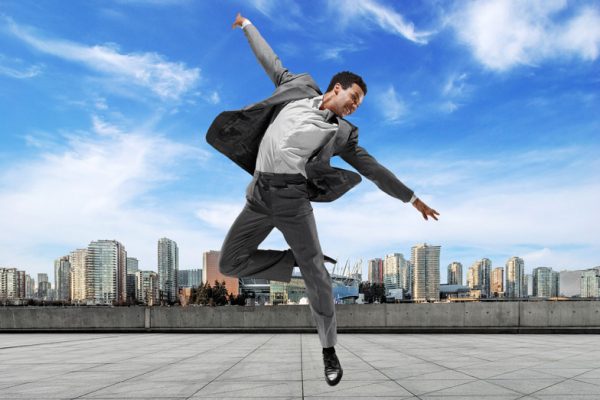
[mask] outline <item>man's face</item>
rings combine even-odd
[[[333,96],[330,103],[327,108],[334,112],[337,115],[343,117],[347,116],[355,112],[362,102],[364,97],[364,91],[355,83],[346,89],[343,89],[342,85],[337,82],[332,90]]]

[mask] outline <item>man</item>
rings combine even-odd
[[[221,248],[220,270],[224,275],[261,278],[289,282],[294,265],[299,266],[306,288],[312,315],[316,325],[323,351],[325,380],[330,385],[336,385],[342,378],[343,370],[336,355],[334,347],[337,342],[337,328],[331,278],[324,265],[325,261],[336,263],[322,253],[310,201],[334,201],[360,182],[360,176],[353,172],[331,167],[329,163],[332,156],[338,155],[388,194],[405,202],[411,202],[426,220],[431,217],[437,220],[439,213],[414,196],[413,192],[358,145],[358,129],[342,118],[356,112],[368,90],[361,76],[346,71],[336,74],[324,95],[309,74],[291,74],[249,20],[238,14],[232,28],[242,28],[256,57],[277,88],[269,99],[248,106],[241,110],[220,113],[207,132],[207,141],[251,174],[253,178],[246,191],[246,205],[231,227]],[[278,228],[291,248],[285,251],[258,250],[259,245],[274,228]]]

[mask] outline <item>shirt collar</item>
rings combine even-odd
[[[323,114],[325,116],[325,120],[331,123],[333,123],[337,124],[337,119],[335,114],[330,110],[326,109],[324,110],[320,110]],[[315,109],[319,110],[322,104],[324,95],[322,95],[311,98],[311,106]]]

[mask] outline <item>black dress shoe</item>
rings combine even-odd
[[[323,255],[324,261],[332,264],[336,264],[337,262],[338,261],[326,255]],[[294,258],[294,267],[298,267],[298,264]],[[290,252],[292,251],[290,250],[286,250]]]
[[[337,262],[338,261],[326,255],[323,255],[324,259],[324,262],[328,262],[332,264],[336,264]]]
[[[331,386],[337,385],[340,381],[343,374],[343,370],[337,357],[335,353],[329,354],[323,354],[325,381]]]

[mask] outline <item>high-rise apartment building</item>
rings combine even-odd
[[[413,290],[412,283],[413,285],[412,275],[413,277],[413,267],[410,260],[406,260],[404,267],[401,266],[400,271],[400,276],[403,292],[405,294],[412,294]]]
[[[86,263],[87,249],[78,249],[71,252],[69,256],[69,260],[71,267],[71,301],[77,303],[85,301],[88,297],[89,292],[90,298],[94,290],[87,285],[86,272]]]
[[[486,258],[482,258],[481,260],[477,261],[470,267],[468,275],[468,282],[469,288],[480,293],[481,297],[490,297],[491,265],[491,261]]]
[[[28,274],[27,273],[25,278],[26,284],[26,292],[25,296],[27,299],[31,299],[35,297],[35,280]]]
[[[86,264],[86,285],[90,289],[87,295],[88,299],[98,304],[124,303],[126,300],[126,251],[123,244],[115,240],[98,240],[90,243],[87,249]]]
[[[581,280],[582,270],[564,270],[559,272],[559,287],[560,291],[559,293],[561,296],[570,297],[576,296],[579,297],[581,293]]]
[[[137,300],[149,306],[158,305],[159,303],[159,278],[157,273],[153,271],[142,271],[138,270],[135,274],[136,280],[136,294]]]
[[[491,279],[491,297],[504,297],[504,267],[499,267],[492,270]]]
[[[179,270],[178,283],[180,288],[196,288],[202,285],[202,269],[189,269],[187,270]]]
[[[413,300],[420,301],[439,301],[440,297],[439,286],[439,261],[441,246],[435,246],[424,244],[413,246],[411,250],[411,263],[413,266]]]
[[[0,301],[13,300],[22,298],[20,288],[20,276],[19,271],[15,268],[0,268]]]
[[[211,250],[203,253],[203,259],[202,280],[204,284],[208,283],[213,287],[216,280],[220,282],[225,281],[226,288],[229,293],[233,293],[236,297],[239,293],[239,278],[223,275],[219,270],[219,265],[220,251]]]
[[[447,266],[447,283],[450,285],[463,285],[463,265],[459,262],[453,262]]]
[[[386,291],[397,289],[402,289],[401,271],[406,268],[406,261],[402,253],[393,253],[386,256],[383,263],[383,281]]]
[[[383,267],[383,260],[380,258],[376,258],[368,261],[368,278],[371,283],[383,283],[384,268]]]
[[[559,293],[559,273],[547,267],[539,267],[534,269],[533,268],[532,279],[532,296],[537,297],[557,297]]]
[[[580,281],[580,292],[582,298],[595,298],[600,297],[600,269],[595,268],[582,271]]]
[[[54,278],[56,294],[55,300],[71,301],[71,266],[69,256],[64,256],[59,258],[54,261]]]
[[[178,298],[178,281],[177,283],[179,266],[178,247],[176,242],[167,238],[161,238],[158,242],[158,265],[159,287],[163,300],[173,304]]]
[[[38,277],[37,296],[39,298],[45,300],[49,299],[51,295],[51,285],[49,281],[48,280],[48,275],[45,273],[38,273]]]
[[[127,293],[126,297],[128,304],[135,303],[136,295],[136,274],[139,269],[139,262],[137,258],[131,257],[127,257],[126,266],[126,293]]]
[[[527,288],[525,280],[524,261],[519,257],[511,257],[506,264],[506,297],[513,298],[519,298],[526,297],[527,292]]]

